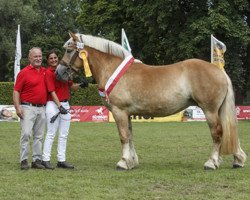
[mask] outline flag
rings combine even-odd
[[[14,81],[16,81],[16,78],[20,70],[20,61],[22,56],[21,53],[21,45],[20,30],[20,25],[18,25],[17,35],[16,40],[16,47],[15,56],[14,71]]]
[[[127,37],[123,28],[122,27],[122,32],[121,43],[124,48],[130,52],[131,52],[131,50]]]
[[[226,51],[226,45],[222,42],[217,39],[212,35],[211,36],[211,63],[215,64],[216,65],[221,69],[224,69],[225,62],[224,59],[224,54]]]

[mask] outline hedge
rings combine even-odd
[[[0,105],[13,105],[13,99],[12,101],[13,93],[13,84],[14,86],[13,82],[0,82]]]
[[[97,86],[98,85],[93,84],[89,84],[89,86],[88,88],[80,89],[76,91],[71,91],[71,94],[70,105],[88,106],[95,105],[103,105],[102,101],[98,93]],[[13,89],[14,83],[12,82],[0,82],[0,105],[13,105],[13,102],[12,98],[13,94]]]
[[[95,84],[88,84],[90,85],[86,88],[77,90],[78,91],[71,91],[71,94],[70,105],[75,105],[88,106],[99,105],[103,105],[101,98],[98,92],[97,85]]]

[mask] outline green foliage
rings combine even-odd
[[[13,105],[13,98],[12,100],[13,93],[13,89],[14,85],[13,82],[0,82],[0,105]]]
[[[80,89],[76,91],[71,91],[71,97],[70,104],[73,105],[91,106],[98,105],[102,105],[102,101],[97,89],[97,86],[92,84],[88,84],[90,85],[86,88]]]
[[[95,1],[87,0],[82,0],[80,6],[81,9],[77,18],[77,21],[84,32],[85,34],[100,35],[108,39],[116,41],[120,37],[120,33],[121,29],[122,28],[121,23],[124,19],[124,13],[122,9],[122,5],[120,1],[110,0],[112,1],[104,0]]]
[[[34,33],[33,30],[37,30],[37,26],[39,26],[40,16],[39,12],[34,10],[35,5],[37,5],[35,0],[30,2],[11,0],[0,0],[0,6],[1,4],[0,11],[0,52],[0,81],[13,81],[13,77],[11,68],[15,65],[10,65],[9,62],[13,63],[15,56],[15,49],[16,35],[17,25],[21,23],[21,38],[23,46],[23,49],[25,49],[27,45],[27,40],[30,40],[31,35],[33,36]]]
[[[57,35],[54,35],[50,37],[46,37],[46,35],[40,35],[36,37],[28,43],[30,47],[37,46],[37,44],[39,44],[38,46],[42,49],[43,53],[43,66],[47,66],[46,55],[47,51],[50,50],[55,49],[58,53],[59,58],[62,57],[62,56],[64,52],[62,48],[62,44],[65,42],[62,39],[62,37]],[[28,61],[26,58],[26,63],[28,63]],[[28,55],[27,56],[28,58]]]
[[[98,93],[97,86],[93,84],[89,84],[89,87],[75,91],[71,91],[71,95],[70,104],[73,105],[85,106],[98,105],[103,105],[102,102],[100,95]],[[12,94],[13,96],[13,89],[14,85],[13,82],[0,82],[0,105],[13,105]]]
[[[48,0],[38,1],[39,5],[39,10],[42,14],[41,33],[46,35],[46,37],[52,37],[56,35],[65,41],[65,40],[68,36],[67,32],[70,30],[74,31],[78,29],[77,25],[75,23],[75,18],[79,11],[79,6],[80,2],[75,0],[54,0],[52,1]]]
[[[120,29],[125,28],[132,50],[133,55],[148,64],[168,64],[182,60],[195,57],[210,61],[210,35],[212,34],[227,45],[227,51],[225,55],[226,65],[226,70],[232,79],[234,87],[241,90],[245,87],[249,77],[245,75],[249,65],[245,61],[247,56],[246,50],[250,42],[249,14],[249,2],[245,0],[226,0],[218,1],[214,0],[162,1],[155,1],[154,3],[146,1],[120,1],[116,7],[112,1],[101,0],[87,1],[82,1],[80,13],[77,18],[77,22],[88,32],[95,35],[101,35],[119,42]]]
[[[70,132],[67,143],[67,161],[75,165],[75,170],[56,169],[52,170],[35,170],[21,171],[19,163],[19,149],[20,123],[0,122],[0,157],[1,161],[0,170],[1,184],[0,191],[2,200],[16,199],[21,200],[32,200],[36,199],[43,200],[75,199],[88,200],[182,200],[206,200],[210,199],[217,200],[245,200],[249,199],[250,169],[248,159],[245,168],[239,169],[231,169],[233,156],[223,156],[223,161],[219,169],[215,171],[204,171],[203,166],[210,154],[212,140],[206,122],[168,123],[146,123],[141,122],[133,123],[134,139],[140,164],[138,168],[128,171],[116,171],[115,166],[120,158],[120,143],[115,123],[71,123]],[[241,145],[245,152],[250,152],[250,133],[250,121],[239,122]],[[51,163],[56,166],[57,140],[55,140],[52,149]],[[29,165],[31,161],[31,151],[29,157]]]
[[[62,47],[68,36],[67,32],[70,30],[77,30],[77,25],[75,25],[75,19],[79,2],[75,0],[72,1],[68,0],[58,0],[50,1],[24,0],[20,1],[12,0],[0,0],[0,42],[0,81],[13,81],[13,71],[15,55],[15,46],[17,25],[20,24],[21,39],[22,47],[22,53],[21,68],[25,67],[28,62],[27,58],[29,49],[35,46],[41,47],[44,53],[51,49],[58,49],[62,55]],[[45,60],[43,65],[46,65]]]
[[[22,55],[21,67],[26,67],[28,50],[34,46],[41,46],[45,55],[48,49],[57,48],[61,55],[63,51],[62,47],[64,43],[68,38],[68,31],[80,32],[85,34],[98,35],[119,43],[121,38],[121,28],[124,28],[129,40],[133,55],[145,63],[154,65],[167,64],[194,57],[210,61],[210,35],[212,34],[217,38],[225,43],[227,47],[227,51],[225,54],[226,66],[225,68],[231,78],[236,89],[244,92],[247,87],[246,83],[250,81],[250,8],[248,0],[182,0],[174,1],[170,0],[146,1],[136,1],[126,0],[122,1],[108,0],[45,0],[41,1],[35,0],[24,0],[20,1],[10,0],[0,0],[0,44],[0,81],[13,81],[13,67],[17,24],[21,24]]]
[[[239,1],[231,1],[223,0],[221,1],[211,1],[209,6],[207,15],[197,19],[193,22],[191,26],[191,31],[192,29],[194,34],[196,32],[200,36],[205,33],[207,35],[211,33],[220,40],[224,42],[227,46],[227,50],[225,54],[225,58],[226,64],[225,69],[229,74],[232,80],[234,86],[238,89],[242,90],[245,86],[249,78],[245,78],[245,74],[247,70],[247,66],[243,63],[246,56],[246,52],[247,46],[250,41],[250,29],[242,15],[242,10],[248,9],[248,2],[242,0],[240,4]],[[205,38],[201,39],[204,40]]]

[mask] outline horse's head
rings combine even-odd
[[[80,55],[84,48],[84,45],[77,36],[77,35],[71,32],[69,34],[71,38],[64,44],[64,47],[66,50],[62,59],[57,67],[56,72],[56,76],[58,80],[67,81],[71,79],[74,72],[78,72],[81,67],[82,69],[83,65],[82,59],[81,55]]]
[[[110,74],[115,68],[119,66],[119,63],[127,57],[132,54],[120,45],[112,41],[102,38],[89,35],[79,34],[75,34],[70,32],[70,39],[64,44],[64,48],[66,49],[65,53],[58,66],[56,71],[57,77],[60,80],[66,81],[72,78],[72,74],[80,69],[84,67],[85,75],[90,77],[92,74],[92,70],[97,69],[101,69],[102,73],[106,77],[110,76]],[[100,72],[93,71],[95,75],[101,77]],[[91,70],[89,67],[88,60],[91,66]],[[108,75],[105,73],[109,73]]]

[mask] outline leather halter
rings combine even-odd
[[[79,51],[77,50],[76,50],[75,51],[69,62],[70,63],[65,62],[63,59],[58,63],[65,66],[69,68],[74,70],[76,72],[79,70],[72,66],[74,63],[76,59],[79,55]]]
[[[65,62],[63,59],[58,63],[61,64],[67,67],[68,68],[73,69],[76,73],[78,70],[78,69],[74,67],[73,66],[73,65],[76,60],[76,59],[79,55],[79,51],[82,50],[83,47],[83,45],[82,46],[81,48],[78,48],[76,45],[76,49],[73,50],[75,51],[73,55],[70,59],[69,63]],[[82,37],[80,36],[81,43],[83,44],[83,43]]]

